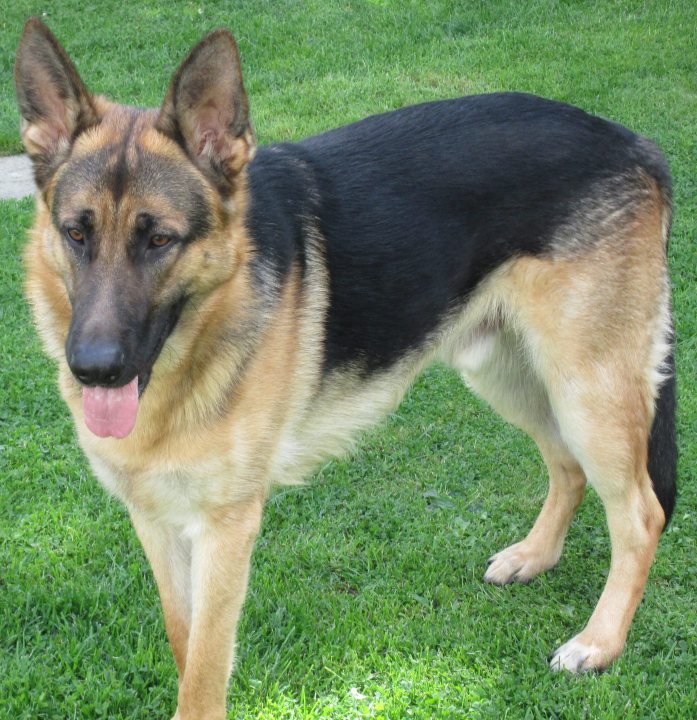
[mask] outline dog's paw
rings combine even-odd
[[[511,546],[492,556],[488,561],[488,568],[484,577],[484,581],[499,585],[503,585],[515,582],[526,583],[540,573],[555,566],[558,560],[558,556],[552,556],[530,548],[524,540]]]
[[[557,649],[550,657],[550,666],[553,671],[567,670],[573,673],[590,672],[599,672],[607,668],[611,661],[618,656],[620,652],[612,652],[593,643],[584,642],[579,634]]]

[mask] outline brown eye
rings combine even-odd
[[[67,231],[69,238],[76,243],[81,244],[84,242],[84,234],[75,228],[72,228]]]
[[[155,234],[150,238],[150,242],[151,246],[155,247],[160,248],[164,247],[169,244],[171,238],[167,236],[163,235],[159,235]]]

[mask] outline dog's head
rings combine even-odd
[[[83,406],[88,427],[98,435],[122,437],[129,433],[135,422],[139,397],[148,382],[154,365],[185,304],[227,280],[235,270],[236,254],[229,227],[239,212],[244,183],[244,169],[254,153],[255,143],[235,40],[225,29],[212,32],[197,45],[176,72],[160,110],[149,110],[117,105],[89,93],[63,48],[42,22],[32,18],[25,26],[16,58],[15,78],[23,142],[33,162],[40,210],[47,215],[41,242],[49,265],[64,285],[71,307],[64,354],[74,376],[83,387]]]

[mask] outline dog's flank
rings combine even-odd
[[[38,187],[36,220],[26,252],[27,291],[45,348],[58,362],[61,391],[75,419],[78,437],[99,480],[126,504],[157,581],[180,682],[176,719],[223,718],[236,629],[264,500],[274,484],[299,482],[323,459],[346,451],[355,435],[394,409],[419,370],[436,359],[450,364],[489,404],[535,439],[550,473],[549,495],[529,536],[492,557],[484,579],[497,584],[528,580],[559,562],[567,531],[589,481],[606,505],[613,560],[605,589],[587,626],[554,654],[551,666],[575,671],[604,668],[621,653],[635,609],[640,601],[661,530],[670,518],[675,496],[673,340],[666,255],[670,217],[670,174],[658,148],[624,128],[563,104],[515,93],[471,97],[405,108],[296,143],[257,149],[233,36],[221,29],[204,38],[177,70],[159,111],[124,107],[90,94],[63,50],[42,22],[29,20],[20,43],[15,70],[23,140],[34,162]]]

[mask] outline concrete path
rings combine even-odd
[[[9,199],[20,199],[34,194],[35,188],[31,163],[27,155],[0,157],[0,200]]]

